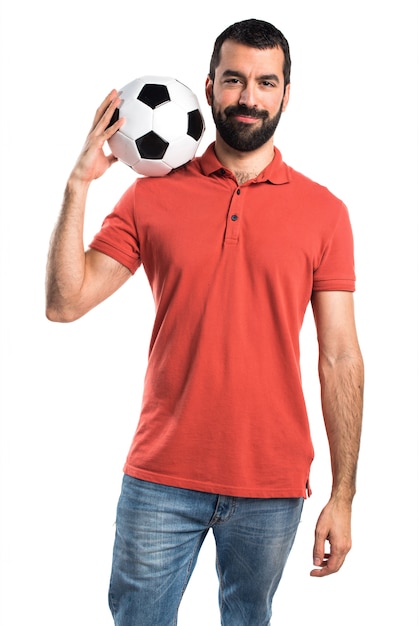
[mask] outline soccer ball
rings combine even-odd
[[[126,118],[124,124],[108,141],[112,154],[139,174],[147,176],[164,176],[172,170],[190,161],[195,155],[205,129],[204,121],[196,95],[185,85],[174,78],[157,76],[144,76],[131,81],[118,92],[122,101],[120,107],[116,109],[109,126],[122,117]]]

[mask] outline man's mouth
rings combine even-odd
[[[268,113],[269,112],[252,108],[236,106],[230,106],[225,109],[225,113],[226,117],[231,118],[238,122],[246,124],[253,124],[260,120],[266,119],[268,117]]]
[[[239,115],[233,115],[234,119],[239,122],[243,123],[248,124],[256,123],[260,118],[260,117],[251,116],[242,114],[237,114]]]

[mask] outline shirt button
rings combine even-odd
[[[231,220],[233,221],[237,221],[238,219],[238,215],[234,214],[231,216]]]
[[[237,195],[240,195],[241,191],[239,188],[237,191]]]

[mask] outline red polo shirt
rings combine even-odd
[[[299,331],[313,290],[354,290],[353,243],[348,214],[344,204],[324,188],[285,165],[277,148],[272,163],[255,179],[239,186],[232,173],[222,167],[211,145],[203,156],[162,178],[140,178],[127,190],[90,246],[114,258],[134,273],[142,262],[155,299],[156,317],[151,342],[140,419],[125,466],[126,474],[157,483],[209,492],[246,497],[306,497],[313,451],[301,383],[299,360]]]

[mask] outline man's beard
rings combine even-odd
[[[224,111],[224,116],[222,116],[220,111],[216,112],[212,103],[212,114],[216,128],[223,140],[231,147],[239,151],[246,152],[252,151],[257,149],[263,145],[273,136],[279,122],[282,111],[282,103],[278,112],[274,117],[270,119],[267,111],[248,107],[241,105],[227,107]],[[234,119],[234,115],[247,115],[258,118],[262,120],[262,124],[255,129],[251,123],[239,122]]]

